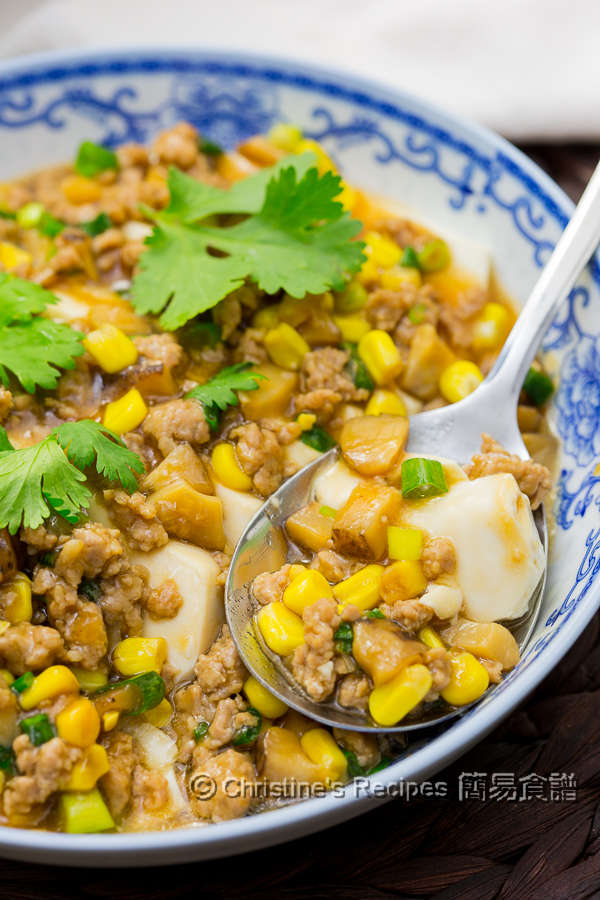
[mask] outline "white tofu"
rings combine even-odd
[[[166,779],[169,791],[169,803],[170,811],[174,812],[185,807],[186,803],[178,784],[174,769],[174,765],[177,755],[177,746],[174,740],[163,731],[143,720],[125,716],[120,723],[120,728],[133,736],[139,749],[144,765],[150,770],[160,772]]]
[[[463,603],[463,597],[462,592],[456,584],[452,584],[449,580],[446,582],[441,579],[429,584],[423,595],[419,598],[419,602],[431,609],[438,618],[444,620],[454,618],[459,612]]]
[[[365,480],[353,473],[343,460],[338,460],[316,475],[313,486],[314,499],[324,505],[337,509],[341,508],[346,503],[352,491]]]
[[[230,489],[215,481],[214,484],[216,496],[221,500],[223,508],[223,527],[227,543],[234,549],[247,525],[263,503],[261,499],[251,494]]]
[[[322,456],[321,452],[307,445],[299,439],[284,447],[284,461],[285,471],[287,476],[294,474],[305,466]]]
[[[463,614],[474,621],[487,622],[518,618],[527,611],[530,598],[543,572],[544,553],[527,498],[519,489],[513,476],[504,472],[477,479],[454,482],[446,495],[413,503],[406,503],[403,509],[403,522],[426,531],[431,536],[444,536],[453,539],[457,553],[456,581],[464,597]]]
[[[184,680],[192,674],[193,666],[199,654],[206,651],[216,636],[220,626],[224,621],[224,613],[221,587],[217,587],[216,579],[220,569],[209,553],[193,545],[171,540],[165,547],[148,553],[137,553],[132,555],[133,562],[146,566],[149,571],[151,587],[156,588],[167,578],[174,580],[184,601],[176,616],[170,619],[153,619],[145,613],[142,634],[147,637],[164,637],[168,645],[168,662],[174,668],[177,681]]]

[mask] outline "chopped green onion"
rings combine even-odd
[[[216,143],[206,139],[200,141],[199,146],[200,152],[206,155],[213,156],[222,155],[224,151],[222,147]]]
[[[346,758],[347,762],[347,769],[349,777],[352,778],[363,776],[365,773],[365,769],[359,763],[355,753],[340,746],[341,751]]]
[[[102,593],[99,583],[95,580],[86,578],[83,578],[78,588],[78,594],[85,596],[90,601],[97,603],[101,597]]]
[[[377,608],[369,610],[365,613],[365,617],[369,619],[384,619],[386,618],[383,612],[380,609]]]
[[[209,723],[205,721],[201,721],[195,729],[194,727],[193,734],[194,742],[198,743],[202,740],[207,733],[209,729]]]
[[[435,239],[428,242],[417,255],[418,265],[421,270],[427,273],[436,272],[446,268],[450,265],[451,260],[451,256],[449,248],[445,241],[441,239]]]
[[[443,468],[439,461],[425,458],[414,457],[403,461],[401,468],[402,493],[405,498],[414,499],[433,497],[448,491]]]
[[[81,223],[80,227],[88,234],[92,237],[97,236],[112,227],[113,223],[109,216],[104,212],[100,212],[95,218],[87,222]]]
[[[37,225],[37,228],[39,232],[48,237],[53,238],[62,232],[66,226],[66,224],[52,215],[48,211],[44,211]]]
[[[45,210],[43,204],[36,202],[29,202],[23,206],[17,211],[16,218],[17,224],[21,227],[27,229],[33,228],[37,226]]]
[[[403,254],[400,261],[400,265],[403,267],[415,268],[420,269],[419,260],[416,252],[412,246],[409,246],[404,249]]]
[[[318,451],[323,453],[335,446],[336,442],[320,425],[315,425],[310,429],[303,431],[300,436],[300,440],[308,446]]]
[[[184,329],[181,336],[183,342],[203,346],[215,347],[221,339],[221,328],[217,323],[210,321],[191,321]]]
[[[351,624],[347,622],[343,622],[337,629],[334,635],[335,648],[339,653],[348,654],[352,652],[353,636],[353,629]]]
[[[531,401],[537,406],[542,406],[549,398],[555,390],[554,386],[550,378],[545,373],[530,367],[523,383],[523,389]]]
[[[15,757],[14,752],[11,747],[0,745],[0,770],[14,775],[15,770]]]
[[[262,724],[262,718],[259,712],[254,707],[249,707],[246,711],[256,718],[256,723],[253,725],[244,725],[235,733],[232,739],[233,746],[246,746],[255,742],[259,735]]]
[[[319,510],[319,514],[330,518],[334,519],[337,513],[337,510],[327,505],[322,505]]]
[[[370,768],[366,773],[367,776],[370,776],[386,768],[390,765],[391,761],[390,757],[383,756],[379,763]]]
[[[335,307],[337,312],[343,314],[355,312],[364,308],[367,302],[368,296],[366,289],[357,281],[351,281],[342,291],[335,294]]]
[[[30,688],[34,680],[34,676],[33,672],[29,671],[14,680],[10,687],[15,693],[20,694]]]
[[[53,567],[56,561],[57,555],[57,551],[48,551],[40,555],[39,559],[39,563],[44,566],[49,567]]]
[[[138,715],[158,705],[164,697],[165,691],[165,682],[157,672],[148,671],[120,681],[108,684],[100,688],[92,695],[92,699],[97,700],[102,713],[112,709],[119,710],[131,715]],[[129,691],[130,686],[134,688],[133,692]]]
[[[80,146],[77,155],[74,168],[77,173],[86,177],[92,177],[106,170],[118,168],[118,162],[116,154],[111,150],[105,147],[86,140]]]
[[[350,377],[357,388],[372,391],[375,386],[374,382],[358,352],[358,344],[350,342],[344,342],[339,346],[347,351],[350,355],[349,359],[344,368],[345,371]]]
[[[9,210],[0,209],[0,219],[15,220],[16,218],[16,212]]]
[[[38,746],[50,740],[56,735],[52,724],[48,716],[44,713],[40,713],[21,720],[19,724],[22,732],[28,736],[30,741],[34,746]]]
[[[408,317],[411,323],[417,325],[422,323],[425,317],[427,310],[427,306],[423,303],[417,303],[409,309],[408,313]]]

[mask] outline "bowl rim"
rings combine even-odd
[[[385,800],[370,794],[366,788],[358,796],[349,784],[342,797],[328,795],[295,803],[281,808],[219,824],[161,831],[90,835],[79,835],[0,827],[0,855],[23,860],[30,858],[56,865],[90,866],[108,864],[117,866],[156,865],[196,859],[208,859],[237,854],[272,845],[349,819]],[[123,44],[29,54],[0,62],[0,91],[12,88],[8,81],[21,73],[31,86],[53,71],[87,65],[92,67],[85,77],[99,77],[103,73],[93,71],[93,65],[121,60],[131,65],[129,75],[143,75],[133,64],[160,59],[164,63],[184,59],[271,68],[294,75],[332,81],[349,94],[354,90],[404,109],[418,107],[420,113],[431,125],[457,127],[517,164],[529,187],[541,188],[553,207],[554,216],[566,221],[575,205],[564,192],[541,168],[510,142],[485,126],[448,112],[410,92],[390,86],[380,79],[357,76],[343,68],[338,69],[310,61],[237,49],[221,50],[215,47]],[[560,626],[560,632],[489,705],[472,710],[468,718],[457,721],[453,727],[371,778],[370,783],[387,788],[403,780],[420,781],[450,764],[493,729],[549,674],[588,624],[600,602],[600,582],[591,588],[587,600]]]

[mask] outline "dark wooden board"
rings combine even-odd
[[[68,898],[143,900],[196,897],[293,900],[337,898],[345,900],[373,900],[431,898],[442,900],[577,900],[600,897],[600,620],[597,616],[572,650],[531,698],[488,738],[434,780],[448,783],[448,797],[404,801],[398,798],[357,819],[293,843],[235,858],[235,862],[218,861],[142,870],[80,870],[0,862],[0,896],[16,900],[62,900]],[[576,201],[600,154],[600,145],[548,146],[536,144],[524,148]],[[458,799],[459,775],[473,772],[501,773],[523,791],[521,778],[534,773],[541,778],[545,797],[516,800],[490,798],[491,774],[487,775],[487,799]],[[576,799],[568,799],[568,788],[558,788],[562,800],[547,800],[551,772],[572,773],[577,783]]]

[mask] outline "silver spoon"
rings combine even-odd
[[[479,447],[482,432],[488,432],[509,451],[523,458],[529,457],[517,424],[516,407],[524,378],[559,305],[563,302],[600,241],[600,162],[577,207],[511,332],[493,369],[476,391],[459,403],[411,416],[408,446],[408,452],[429,454],[439,448],[440,455],[465,463]],[[310,501],[315,475],[333,462],[338,451],[331,450],[286,481],[259,509],[242,534],[232,559],[225,590],[225,606],[227,621],[245,665],[262,684],[289,706],[309,717],[330,726],[369,732],[406,732],[446,721],[465,712],[467,706],[438,714],[434,711],[415,721],[384,728],[369,724],[361,712],[352,712],[333,703],[315,703],[285,676],[281,663],[265,647],[254,626],[253,619],[258,607],[251,594],[250,583],[261,572],[274,571],[291,558],[282,527],[290,514]],[[532,633],[541,606],[546,574],[546,569],[531,599],[529,613],[518,622],[510,624],[522,650]],[[548,549],[545,514],[542,507],[534,515],[547,558]]]

